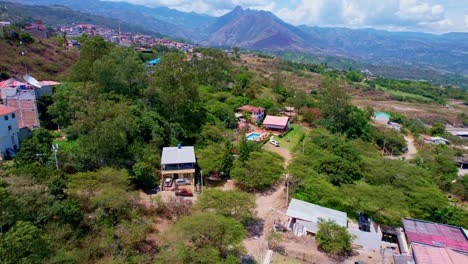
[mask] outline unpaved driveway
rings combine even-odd
[[[266,237],[272,228],[274,221],[280,220],[284,221],[286,209],[288,204],[286,200],[286,193],[284,183],[284,179],[280,179],[282,180],[272,189],[264,193],[256,194],[256,208],[257,216],[264,220],[264,227],[263,234],[258,239],[248,238],[244,240],[244,245],[248,253],[254,257],[258,262],[261,258],[261,255],[266,255],[268,248],[268,244]],[[284,158],[284,167],[286,168],[292,158],[292,155],[288,149],[280,147],[276,147],[268,143],[262,147],[266,150],[277,153]]]
[[[415,145],[415,141],[413,135],[409,134],[408,136],[404,136],[404,138],[406,142],[408,147],[408,151],[401,156],[408,160],[414,158],[418,151]]]

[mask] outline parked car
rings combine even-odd
[[[365,214],[363,213],[359,213],[359,219],[358,217],[359,223],[359,230],[367,232],[370,232],[370,221],[369,217]]]
[[[269,141],[270,143],[271,144],[276,147],[279,147],[279,142],[275,140],[271,140]]]
[[[171,178],[166,178],[164,183],[166,187],[171,187],[172,185],[173,179]]]
[[[191,191],[184,188],[180,190],[176,190],[175,193],[176,196],[181,196],[192,197],[193,195],[193,193]]]
[[[190,185],[191,183],[189,180],[185,179],[176,179],[175,182],[175,184],[179,186],[184,185]]]

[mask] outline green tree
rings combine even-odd
[[[255,197],[251,194],[236,190],[226,191],[215,189],[210,189],[203,192],[198,201],[195,207],[195,210],[199,210],[205,212],[210,212],[222,215],[227,217],[231,217],[241,222],[241,223],[245,223],[253,219],[255,215],[254,211],[256,206],[255,201]]]
[[[147,94],[151,93],[150,100],[154,101],[159,112],[165,118],[172,123],[177,123],[182,129],[182,135],[179,137],[195,137],[204,122],[206,113],[200,102],[196,81],[196,74],[193,68],[189,64],[184,61],[186,55],[180,54],[169,53],[162,57],[161,62],[155,70],[152,77],[151,86],[148,90]]]
[[[52,140],[53,140],[52,134],[47,130],[43,128],[39,128],[33,132],[33,136],[30,138],[23,141],[20,149],[15,160],[20,164],[25,164],[34,162],[38,162],[43,164],[47,163],[47,162],[51,155]]]
[[[243,188],[249,190],[265,190],[271,187],[276,182],[279,180],[283,172],[283,158],[275,153],[263,151],[262,152],[256,151],[251,153],[249,158],[246,162],[242,162],[239,156],[239,160],[235,162],[234,166],[231,172],[231,177]]]
[[[7,230],[12,226],[13,226],[15,222],[19,217],[20,210],[14,197],[10,194],[6,188],[2,187],[0,187],[0,208],[2,208],[1,212],[0,213],[0,234]]]
[[[211,144],[202,149],[197,149],[197,163],[202,170],[206,173],[215,172],[221,172],[222,164],[223,152],[222,145],[218,143],[216,144]]]
[[[84,38],[79,42],[83,44],[82,45],[80,51],[80,58],[78,62],[73,66],[70,75],[70,79],[73,81],[91,81],[93,77],[90,71],[93,67],[94,62],[98,60],[107,54],[111,49],[112,43],[105,41],[101,36],[95,36],[91,38]]]
[[[222,159],[221,167],[221,171],[229,174],[232,168],[234,163],[233,150],[233,145],[229,139],[228,138],[225,142],[223,154]]]
[[[77,200],[80,206],[88,213],[95,212],[94,216],[98,221],[102,219],[107,219],[112,222],[116,222],[127,217],[132,210],[135,197],[135,193],[130,190],[130,177],[125,170],[118,170],[110,168],[104,168],[94,172],[89,172],[79,173],[70,176],[68,187],[68,192],[71,197]]]
[[[319,219],[318,226],[318,231],[316,235],[316,239],[321,249],[326,252],[333,255],[347,254],[351,251],[352,241],[354,239],[352,235],[350,235],[345,227],[340,226],[333,221],[326,221],[322,219]]]
[[[431,135],[434,136],[443,136],[445,133],[445,125],[441,123],[434,123],[431,129],[430,130]]]
[[[95,81],[104,92],[113,92],[120,94],[131,96],[137,96],[146,85],[145,70],[144,65],[138,58],[136,53],[131,49],[120,47],[115,47],[106,55],[100,58],[93,63],[93,67],[91,73]]]
[[[29,222],[18,221],[13,228],[6,233],[0,236],[0,260],[4,263],[8,264],[25,263],[43,263],[52,253],[48,242],[43,233],[39,229]]]
[[[220,263],[235,256],[238,260],[241,254],[246,250],[242,247],[242,242],[246,235],[246,231],[242,225],[234,219],[211,213],[204,213],[184,217],[177,221],[165,235],[162,249],[160,253],[157,257],[157,263],[216,263]]]

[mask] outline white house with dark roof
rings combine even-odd
[[[190,185],[184,186],[184,188],[193,189],[195,182],[194,180],[195,176],[195,167],[196,161],[194,147],[192,146],[183,146],[179,145],[175,147],[164,147],[162,152],[161,163],[161,190],[172,190],[176,188],[174,181],[178,179],[185,179],[190,182]]]

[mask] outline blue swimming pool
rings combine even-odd
[[[246,138],[247,140],[251,140],[254,141],[258,139],[261,135],[260,133],[251,133],[247,135]]]

